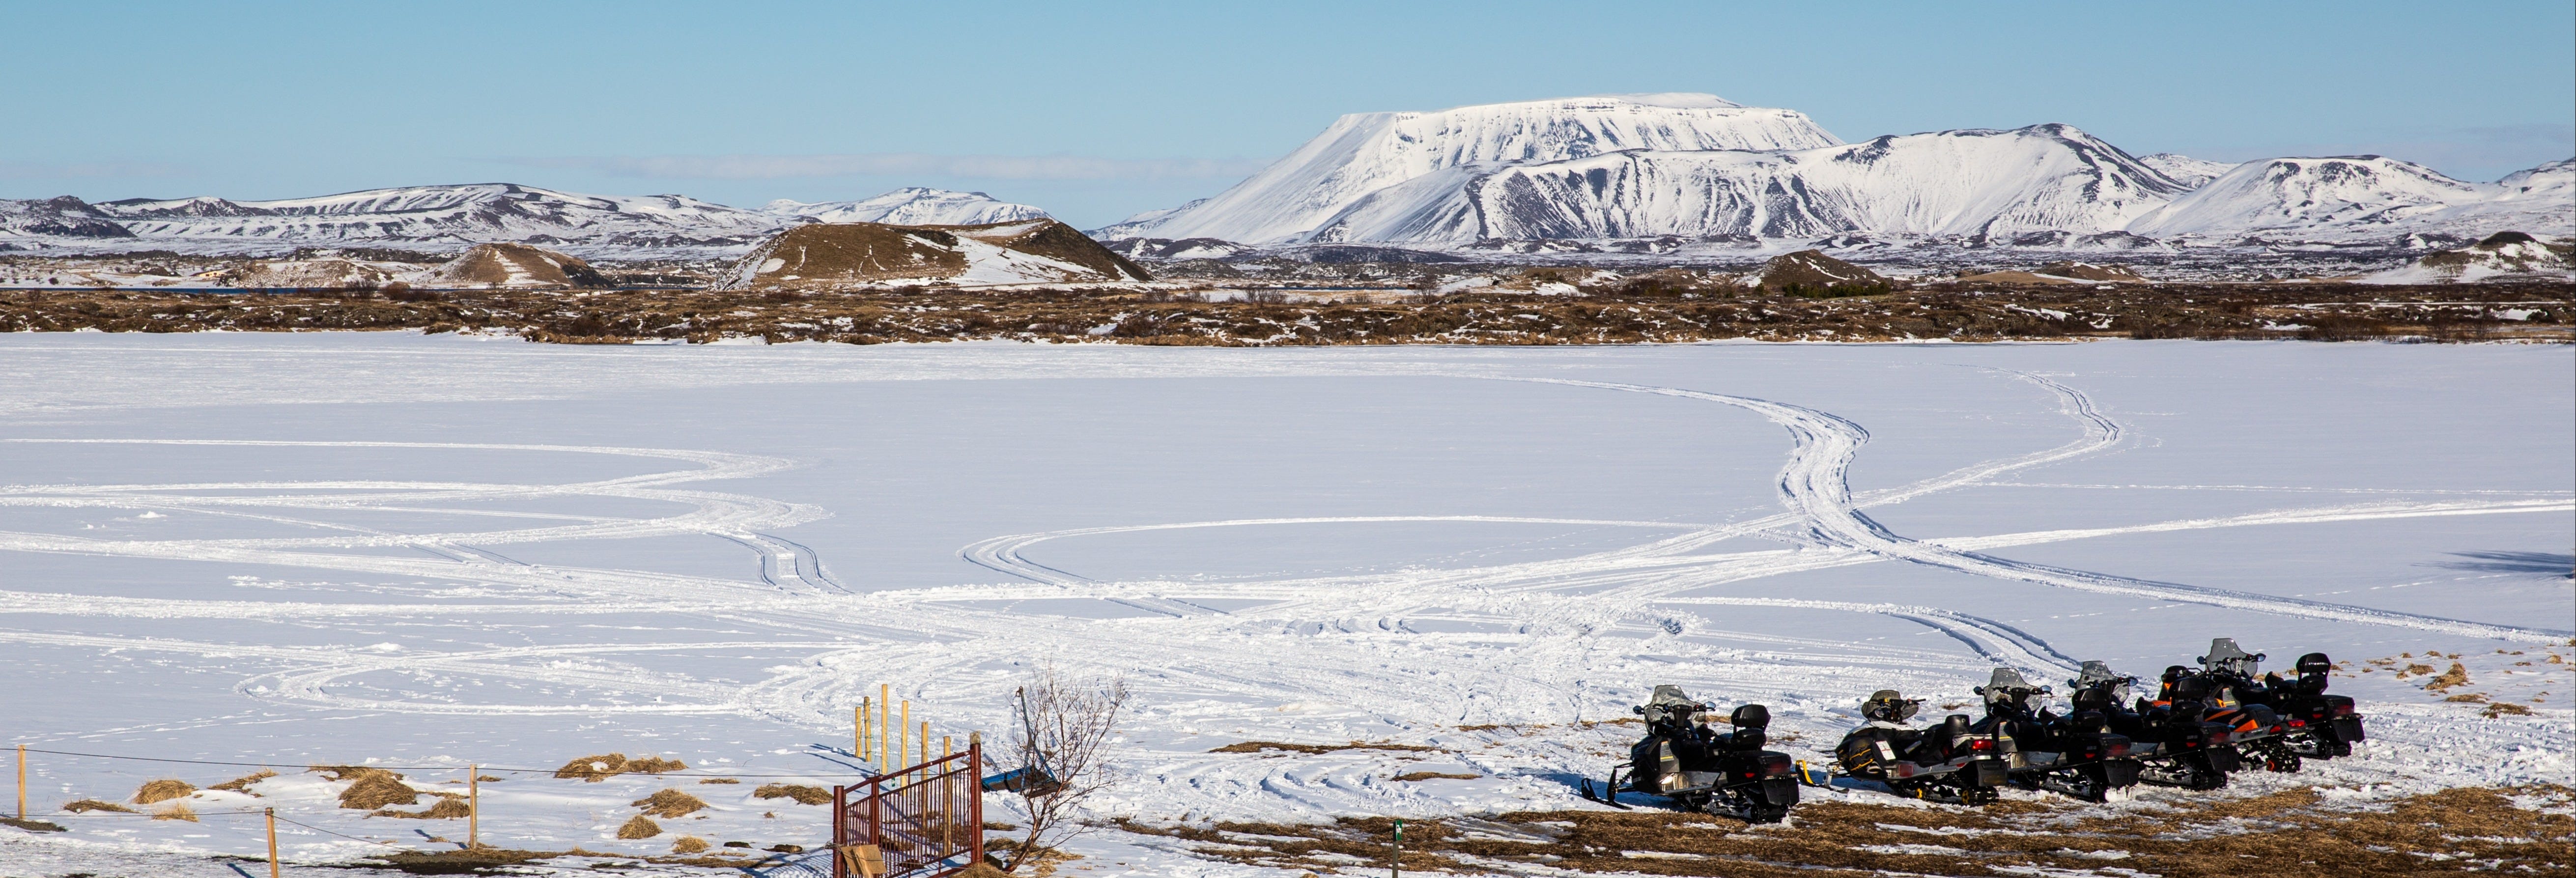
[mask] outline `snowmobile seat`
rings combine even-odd
[[[2333,665],[2325,653],[2314,652],[2301,656],[2295,664],[2299,688],[2310,693],[2322,692],[2327,688],[2328,678]]]
[[[1770,719],[1766,706],[1758,704],[1748,704],[1737,707],[1730,716],[1730,724],[1738,728],[1766,729]]]

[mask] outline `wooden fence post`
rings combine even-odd
[[[17,746],[16,786],[17,790],[17,818],[22,821],[26,819],[27,758],[25,745],[21,744]]]
[[[479,766],[469,764],[469,839],[467,845],[468,850],[479,848]]]
[[[268,855],[271,874],[271,878],[280,878],[280,864],[277,847],[274,811],[274,807],[264,809],[266,828]]]
[[[901,722],[896,728],[896,741],[895,758],[899,761],[910,757],[910,744],[909,740],[911,723],[908,698],[902,702],[901,717]]]
[[[881,684],[877,705],[876,743],[877,767],[880,773],[886,771],[892,755],[887,751],[887,741],[886,726],[890,724],[891,704],[890,684]]]

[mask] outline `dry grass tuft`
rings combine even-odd
[[[740,780],[731,778],[706,778],[698,781],[700,785],[713,784],[739,784]]]
[[[556,779],[581,779],[587,782],[598,782],[624,772],[627,761],[622,752],[580,757],[568,762],[554,773]]]
[[[2507,715],[2527,716],[2532,714],[2531,709],[2524,705],[2510,702],[2496,702],[2488,705],[2483,712],[2487,718],[2497,718]]]
[[[332,780],[352,780],[351,785],[339,795],[338,800],[341,808],[375,811],[393,805],[412,805],[418,802],[419,793],[403,782],[402,775],[380,769],[340,766],[327,770],[336,775]]]
[[[707,803],[694,796],[673,788],[666,788],[645,798],[634,801],[632,805],[643,809],[645,814],[656,817],[677,818],[708,807]]]
[[[401,811],[388,808],[376,810],[367,816],[420,819],[461,819],[472,815],[472,809],[462,796],[450,793],[435,792],[427,794],[438,798],[431,807],[418,811]]]
[[[177,820],[189,822],[198,822],[198,816],[185,801],[172,801],[165,806],[154,811],[150,818],[154,820]]]
[[[819,805],[831,802],[833,798],[832,791],[818,787],[802,785],[776,784],[764,784],[755,790],[753,797],[763,799],[788,798],[805,805]]]
[[[662,831],[658,824],[643,815],[637,815],[621,826],[616,833],[617,838],[627,840],[637,840],[651,838],[659,835]]]
[[[704,852],[710,848],[710,844],[704,839],[693,836],[683,836],[673,842],[672,853],[677,854],[695,854]]]
[[[250,791],[248,787],[270,777],[276,776],[276,772],[264,769],[258,772],[208,787],[207,789],[239,792],[255,796],[259,794]]]
[[[630,760],[624,769],[626,773],[657,774],[685,770],[689,767],[683,761],[675,759],[664,759],[657,757],[646,757],[641,759]]]
[[[1439,779],[1450,779],[1467,780],[1480,779],[1482,775],[1461,773],[1449,773],[1425,771],[1418,771],[1405,773],[1393,776],[1392,780],[1406,782]]]
[[[86,813],[94,811],[101,811],[123,813],[138,813],[133,809],[120,804],[93,799],[83,799],[66,803],[61,810],[72,813]]]
[[[158,779],[143,784],[132,799],[134,803],[147,805],[186,797],[196,792],[197,788],[183,781],[174,779]]]
[[[2444,692],[2450,689],[2467,684],[2470,680],[2466,668],[2455,660],[2448,669],[2426,684],[2425,689],[2432,692]]]
[[[1268,741],[1246,741],[1213,749],[1209,753],[1259,753],[1265,751],[1283,751],[1310,755],[1352,750],[1370,750],[1414,752],[1435,751],[1437,747],[1386,743],[1370,743],[1355,741],[1339,745],[1300,744]]]
[[[683,770],[689,767],[680,760],[651,757],[629,760],[622,752],[582,757],[572,760],[556,771],[554,777],[561,779],[579,778],[587,782],[599,782],[616,775],[629,773],[654,774]]]

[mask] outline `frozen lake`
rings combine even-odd
[[[211,792],[199,811],[268,807],[338,833],[427,847],[448,821],[362,820],[302,765],[351,763],[504,768],[550,768],[585,753],[655,753],[740,774],[844,778],[852,706],[888,683],[944,736],[1003,727],[1006,695],[1033,663],[1126,676],[1137,692],[1110,812],[1159,820],[1451,814],[1580,806],[1568,780],[1601,773],[1623,732],[1567,724],[1618,717],[1661,682],[1724,705],[1761,701],[1811,748],[1829,747],[1874,688],[1960,699],[1999,661],[2051,682],[2087,658],[2147,677],[2229,635],[2281,665],[2312,649],[2355,660],[2434,650],[2463,654],[2480,691],[2535,711],[2496,720],[2383,676],[2338,681],[2374,718],[2371,757],[2248,783],[2520,784],[2574,773],[2568,666],[2518,667],[2497,652],[2566,644],[2576,624],[2576,352],[2567,347],[2192,342],[1237,350],[1003,344],[575,347],[413,333],[120,335],[0,335],[0,744],[76,753],[277,765],[264,797]],[[816,844],[825,810],[695,787],[717,810],[648,842],[612,838],[652,778],[585,784],[507,771],[485,789],[484,841],[513,847],[661,853],[673,835]],[[256,819],[73,818],[61,837],[0,832],[0,854],[35,875],[103,864],[234,875],[198,854],[253,852]],[[122,799],[154,776],[211,784],[252,768],[37,755],[30,817],[77,798]],[[1116,833],[1084,841],[1097,874],[1275,874],[1191,859]],[[1206,751],[1243,740],[1429,743],[1445,753],[1357,751],[1293,760]],[[297,827],[290,857],[347,859],[378,847]],[[1398,784],[1384,778],[1417,765],[1482,779]]]

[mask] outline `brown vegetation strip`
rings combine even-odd
[[[1442,295],[1390,291],[1295,303],[1276,293],[1214,303],[1155,291],[744,293],[668,290],[579,293],[487,291],[283,294],[54,291],[0,292],[0,332],[97,330],[126,332],[360,330],[499,331],[555,343],[617,343],[655,339],[703,342],[732,337],[859,344],[984,339],[1202,346],[1291,346],[1410,343],[1536,345],[1695,341],[1717,339],[1879,341],[1909,339],[1976,341],[2091,338],[2301,339],[2331,341],[2400,337],[2437,341],[2576,340],[2576,284],[2542,283],[2393,287],[2310,283],[2266,285],[2159,284],[2150,286],[1989,288],[1941,284],[1869,296],[1809,298],[1712,287],[1622,286],[1562,297],[1483,291]],[[2504,320],[2495,313],[2508,308],[2535,312],[2532,320]]]
[[[754,797],[761,799],[787,798],[806,805],[820,805],[833,801],[833,793],[829,790],[814,786],[782,784],[765,784],[754,790]]]
[[[2565,875],[2576,871],[2576,817],[2516,806],[2514,795],[2563,811],[2576,797],[2576,789],[2547,786],[2510,789],[2453,789],[2364,806],[2327,805],[2315,790],[2120,809],[2017,801],[1978,809],[1822,802],[1798,805],[1790,826],[1750,827],[1740,821],[1666,811],[1574,811],[1513,813],[1493,818],[1406,822],[1405,871],[1489,874],[1522,864],[1543,869],[1661,875],[1724,875],[1752,878],[1863,876],[1890,870],[1916,874],[1979,875],[2087,873],[2106,868],[2178,878],[2239,878],[2246,875],[2369,878],[2475,871]],[[1199,843],[1198,855],[1246,864],[1327,874],[1379,874],[1391,855],[1390,819],[1346,818],[1331,824],[1218,823],[1211,826],[1154,826],[1122,820],[1121,829]]]
[[[1353,741],[1346,744],[1302,744],[1266,741],[1246,741],[1211,749],[1209,753],[1258,753],[1266,751],[1281,751],[1305,754],[1318,754],[1341,751],[1358,750],[1401,751],[1409,752],[1434,751],[1437,747],[1386,743],[1372,743]]]

